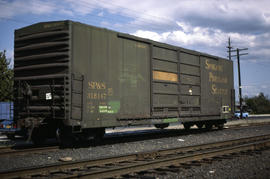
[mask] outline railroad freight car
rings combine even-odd
[[[55,22],[44,22],[31,25],[15,31],[14,65],[15,77],[15,119],[19,127],[29,130],[29,138],[38,143],[49,137],[57,136],[60,140],[64,141],[74,137],[85,138],[93,136],[97,138],[101,137],[104,133],[105,128],[119,126],[153,124],[159,128],[164,128],[173,122],[182,122],[187,129],[196,124],[199,128],[205,127],[210,129],[214,125],[221,128],[228,118],[232,118],[234,106],[233,64],[230,60],[138,37],[71,21],[59,21]]]
[[[13,102],[0,102],[0,132],[2,135],[6,135],[9,139],[14,139],[16,131],[17,131],[16,125],[13,121]]]

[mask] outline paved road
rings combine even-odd
[[[249,115],[249,118],[260,119],[265,119],[270,118],[270,114],[262,114],[260,115]]]

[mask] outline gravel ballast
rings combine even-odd
[[[270,175],[270,150],[266,150],[259,152],[253,153],[249,153],[245,155],[233,156],[229,159],[224,159],[216,161],[212,161],[211,163],[207,164],[204,163],[199,166],[192,166],[186,169],[183,167],[180,168],[179,171],[171,172],[166,172],[162,174],[152,173],[145,174],[144,177],[148,176],[148,178],[168,179],[185,178],[194,178],[198,179],[203,178],[241,178],[245,179],[256,178],[267,179]]]
[[[268,134],[270,134],[270,125],[264,125],[262,126],[256,126],[246,127],[234,129],[216,130],[208,132],[204,132],[178,135],[178,136],[158,138],[158,139],[139,140],[137,141],[103,145],[97,146],[96,147],[92,146],[83,148],[73,149],[64,149],[54,152],[46,152],[42,154],[35,154],[16,156],[11,156],[1,157],[0,161],[2,165],[0,165],[0,171],[8,170],[12,170],[18,168],[28,167],[42,165],[57,163],[61,162],[60,159],[66,157],[71,157],[73,161],[84,159],[94,159],[107,157],[148,151],[162,149],[195,145],[220,141],[247,137]],[[234,168],[232,164],[237,164],[237,162],[229,162],[232,160],[226,160],[230,164],[223,164],[219,162],[215,166],[223,166],[224,170],[229,167],[227,170]],[[207,169],[201,168],[203,169],[196,169],[195,173],[202,171],[206,175],[203,177],[211,177],[214,173],[205,173]],[[109,136],[113,134],[111,134],[107,136],[107,141],[110,138]],[[194,177],[192,176],[186,175],[186,177]],[[256,164],[256,168],[260,166]],[[211,171],[211,166],[208,170]],[[270,155],[268,155],[268,160]],[[249,165],[253,165],[252,163]],[[241,166],[239,163],[239,167]],[[184,174],[178,175],[180,176]],[[231,177],[228,175],[230,179]]]

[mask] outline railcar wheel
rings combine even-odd
[[[31,138],[32,142],[36,145],[40,145],[44,143],[47,137],[46,134],[46,128],[41,126],[42,127],[35,127],[32,132]]]
[[[187,123],[182,124],[184,125],[185,130],[190,130],[191,126],[191,124]]]
[[[154,126],[159,129],[163,129],[168,127],[169,125],[169,123],[164,123],[166,124],[155,124]]]
[[[58,128],[56,131],[56,136],[59,143],[62,147],[70,147],[74,144],[75,140],[75,139],[71,132],[68,128]]]
[[[216,127],[220,130],[222,130],[224,127],[224,123],[219,123],[221,124],[217,124]]]
[[[207,123],[205,124],[206,130],[211,130],[213,126],[211,123]]]
[[[97,129],[96,130],[94,136],[94,140],[97,141],[101,141],[103,139],[105,132],[105,128],[99,128]]]
[[[94,129],[94,145],[99,145],[101,143],[105,133],[105,128],[96,128],[98,129]]]
[[[203,126],[203,124],[199,123],[195,125],[197,126],[197,128],[201,130]]]

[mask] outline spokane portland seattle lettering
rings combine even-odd
[[[211,88],[211,93],[215,95],[227,95],[228,93],[228,89],[224,88],[218,88],[216,84],[216,83],[220,83],[227,84],[228,82],[228,78],[223,76],[220,76],[216,75],[212,72],[211,71],[223,72],[223,67],[222,65],[218,65],[210,63],[208,59],[206,59],[205,64],[205,69],[209,70],[209,82],[212,83]]]

